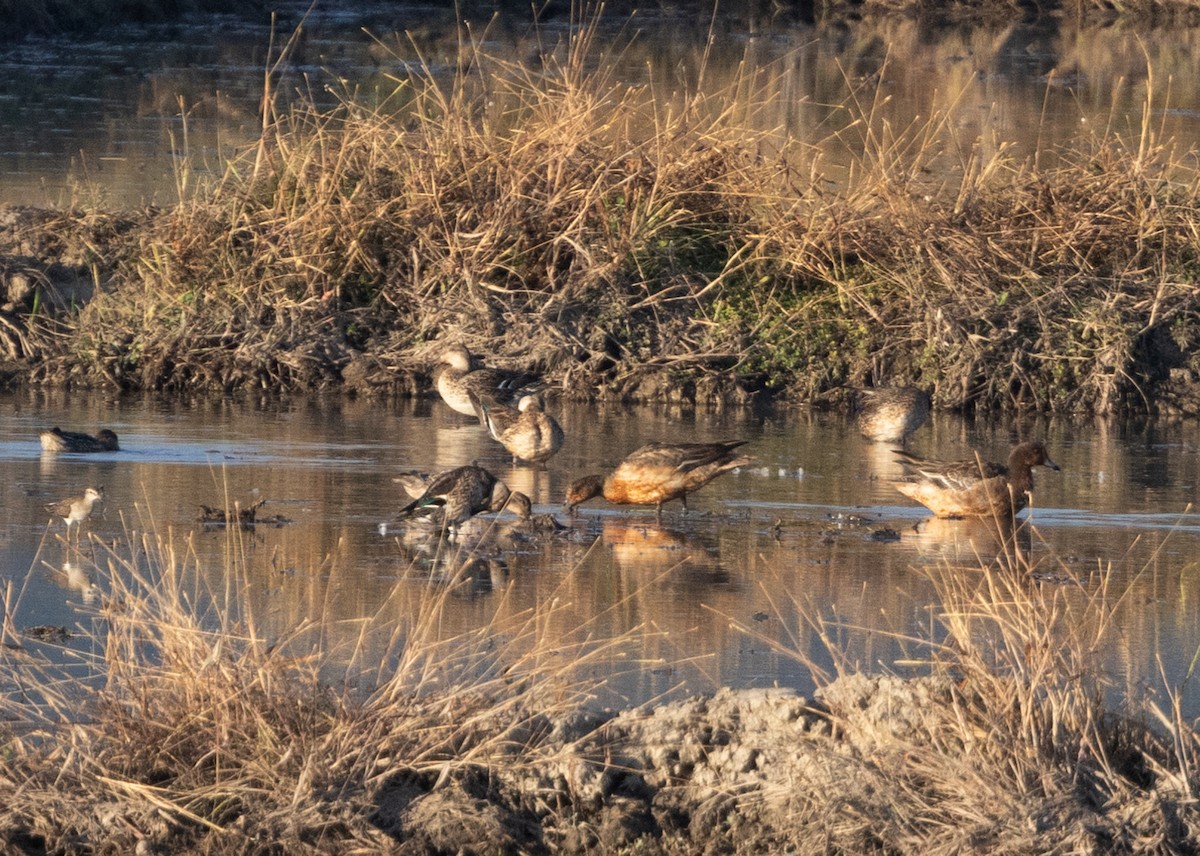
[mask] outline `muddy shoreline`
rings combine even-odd
[[[386,764],[379,775],[336,782],[337,769],[311,783],[328,796],[288,819],[251,792],[211,814],[202,826],[158,801],[95,800],[63,776],[55,799],[30,808],[22,795],[0,810],[0,841],[17,852],[178,853],[363,852],[364,847],[408,854],[694,853],[1035,852],[1184,852],[1196,845],[1197,808],[1170,776],[1145,776],[1137,771],[1151,759],[1131,751],[1119,767],[1128,776],[1114,782],[1107,766],[1084,757],[1038,784],[982,780],[981,757],[994,752],[987,744],[1007,737],[978,730],[979,745],[963,745],[958,738],[961,722],[979,716],[971,688],[944,679],[853,676],[838,679],[808,700],[788,690],[727,690],[674,703],[610,714],[527,715],[489,723],[511,747],[510,759],[432,767]]]
[[[1200,414],[1200,364],[1161,324],[1146,328],[1127,357],[1135,362],[1125,375],[1136,381],[1126,396],[1072,402],[1069,396],[1054,407],[1052,390],[970,390],[953,378],[932,379],[902,356],[893,360],[894,373],[880,375],[874,352],[848,356],[836,340],[820,373],[776,375],[754,368],[750,353],[700,354],[667,360],[636,354],[596,329],[593,341],[580,340],[593,310],[608,313],[612,307],[570,306],[562,326],[551,325],[522,298],[509,300],[504,292],[476,294],[475,313],[458,301],[428,302],[399,311],[377,300],[367,305],[336,300],[328,293],[290,308],[285,324],[279,308],[250,295],[208,320],[200,312],[199,282],[183,295],[145,293],[156,284],[144,271],[147,248],[166,244],[166,252],[180,252],[179,242],[222,241],[220,218],[214,217],[206,235],[171,235],[180,226],[172,213],[154,210],[116,214],[7,207],[0,210],[0,382],[7,386],[34,385],[228,394],[268,387],[296,392],[333,391],[354,395],[409,396],[430,394],[432,373],[444,341],[461,341],[492,364],[542,373],[565,397],[590,400],[685,403],[718,408],[764,402],[838,407],[846,403],[848,385],[894,382],[933,387],[935,406],[959,411],[1016,410],[1128,411],[1191,416]],[[675,337],[681,318],[665,315],[651,331],[653,340]],[[827,370],[839,360],[846,366],[839,375]],[[769,355],[770,343],[752,346]],[[818,349],[808,364],[823,362]]]

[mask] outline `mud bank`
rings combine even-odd
[[[770,350],[773,343],[748,344],[746,353],[663,360],[636,356],[595,327],[592,342],[580,339],[589,316],[587,307],[576,307],[563,327],[546,326],[535,313],[521,314],[499,294],[480,295],[479,316],[458,304],[433,306],[422,318],[323,299],[290,309],[284,320],[279,306],[237,304],[213,319],[200,318],[200,289],[176,297],[146,294],[144,243],[162,240],[163,212],[83,213],[8,207],[0,210],[0,383],[232,393],[241,389],[282,388],[297,391],[339,390],[351,395],[428,395],[442,339],[463,341],[496,364],[544,373],[567,396],[625,401],[691,403],[712,406],[741,406],[756,401],[834,405],[845,404],[844,382],[920,383],[934,389],[936,404],[952,409],[1043,408],[1054,398],[1049,391],[970,388],[964,378],[931,379],[927,373],[877,373],[874,354],[861,354],[854,368],[830,371],[846,354],[837,340],[825,342],[836,355],[815,350],[809,363],[820,368],[801,377],[776,368],[764,373],[754,350]],[[1134,358],[1143,366],[1126,396],[1081,402],[1103,412],[1118,407],[1160,413],[1200,414],[1200,371],[1160,324],[1141,334]],[[656,341],[678,335],[679,318],[645,319]],[[1060,402],[1074,410],[1070,397]]]
[[[1159,765],[1162,760],[1121,746],[1121,757],[1098,758],[1118,747],[1102,745],[1046,765],[1040,776],[992,775],[991,758],[1013,749],[991,745],[1006,735],[986,731],[968,688],[943,680],[853,675],[832,682],[810,701],[784,690],[723,690],[709,696],[603,717],[584,713],[551,719],[531,715],[506,722],[512,764],[500,760],[419,773],[385,760],[368,780],[342,783],[291,819],[256,813],[254,794],[209,814],[219,822],[198,825],[130,790],[130,800],[95,800],[63,779],[57,798],[30,807],[19,797],[0,812],[0,841],[20,852],[257,853],[290,852],[350,853],[372,848],[395,853],[794,853],[1111,852],[1187,852],[1197,847],[1200,815],[1182,782]],[[961,742],[964,721],[977,728],[977,743]]]
[[[951,720],[971,709],[962,689],[942,681],[856,675],[835,681],[809,702],[787,690],[724,691],[676,704],[621,713],[584,738],[570,741],[534,775],[512,782],[502,770],[480,771],[481,779],[425,793],[409,785],[385,787],[377,796],[376,820],[414,852],[669,852],[673,853],[1092,852],[1123,842],[1133,852],[1153,841],[1166,848],[1195,846],[1191,825],[1200,818],[1171,781],[1151,778],[1134,790],[1125,781],[1117,804],[1094,763],[1084,757],[1060,778],[1019,784],[981,779],[980,758],[988,749],[945,740]],[[557,808],[529,813],[530,801]],[[488,794],[512,794],[512,801],[490,799]],[[979,733],[981,745],[1001,736]]]

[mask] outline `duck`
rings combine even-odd
[[[440,528],[454,529],[475,514],[487,512],[499,512],[508,508],[523,517],[529,517],[531,506],[528,497],[518,492],[510,492],[505,484],[484,468],[471,464],[444,471],[432,477],[421,495],[414,498],[399,511],[399,517],[411,516],[425,509],[441,510]]]
[[[507,404],[519,398],[524,392],[532,390],[539,380],[536,376],[528,373],[495,368],[472,369],[472,358],[468,349],[459,344],[447,348],[442,354],[434,375],[435,385],[439,394],[445,403],[458,413],[470,416],[476,415],[476,410],[471,398],[472,394],[483,400]]]
[[[1032,467],[1043,466],[1058,472],[1061,468],[1049,456],[1043,441],[1029,441],[1018,444],[1011,450],[1007,465],[983,461],[979,459],[948,462],[925,459],[903,450],[895,450],[896,457],[907,473],[906,480],[892,483],[898,491],[925,506],[939,518],[992,517],[1009,520],[1026,505],[1033,486]]]
[[[608,476],[590,475],[576,480],[569,486],[567,494],[567,512],[572,515],[580,504],[598,495],[613,504],[656,505],[656,516],[660,519],[664,502],[680,499],[686,514],[688,494],[702,487],[722,473],[753,462],[754,458],[736,452],[747,441],[733,440],[711,443],[686,443],[676,444],[652,442],[641,447],[625,458]]]
[[[69,536],[72,524],[80,525],[91,516],[95,504],[103,500],[105,488],[101,487],[87,487],[81,496],[74,496],[45,504],[45,509],[53,515],[62,518],[67,528]]]
[[[64,431],[56,426],[51,429],[39,432],[39,437],[42,450],[52,452],[90,453],[95,452],[120,451],[117,435],[109,429],[102,429],[94,436],[85,433]]]
[[[909,436],[928,420],[931,410],[931,398],[928,391],[914,387],[877,387],[856,389],[855,408],[860,434],[871,441],[904,444]]]
[[[532,394],[522,396],[515,408],[479,397],[473,391],[467,390],[478,417],[492,438],[501,443],[512,456],[514,465],[521,461],[537,464],[543,463],[559,451],[564,441],[564,433],[556,419],[546,412],[540,395]]]

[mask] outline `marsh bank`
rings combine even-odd
[[[1189,48],[1186,34],[1134,39],[1119,27],[1017,23],[960,32],[899,18],[784,26],[744,34],[722,21],[720,51],[709,50],[705,27],[689,26],[670,75],[628,76],[629,67],[657,68],[653,35],[622,41],[619,27],[557,20],[544,30],[494,26],[503,40],[456,27],[376,43],[370,87],[311,102],[296,96],[297,72],[331,55],[275,56],[256,107],[238,114],[252,135],[214,170],[187,147],[172,150],[178,199],[158,207],[114,211],[99,205],[6,211],[0,226],[0,350],[10,382],[160,390],[341,389],[354,393],[409,394],[424,392],[440,341],[458,340],[497,364],[542,372],[568,395],[651,401],[839,403],[846,385],[911,384],[933,389],[936,406],[949,409],[1196,413],[1196,174],[1187,140],[1194,107],[1153,63],[1174,67]],[[1016,114],[1016,100],[1004,85],[1030,79],[1049,109],[1005,124],[961,108],[960,101]],[[905,115],[922,80],[949,93],[926,103],[930,114]],[[170,134],[182,136],[202,118],[180,102]],[[898,77],[883,40],[918,58]],[[845,63],[841,78],[819,70]]]
[[[764,397],[792,403],[836,403],[845,384],[912,383],[933,388],[938,406],[955,409],[1197,413],[1196,181],[1189,157],[1143,122],[1137,135],[1099,134],[1044,164],[955,134],[940,118],[899,131],[870,110],[848,104],[841,130],[864,128],[851,170],[828,168],[813,152],[796,151],[754,116],[727,111],[728,93],[692,93],[649,135],[624,119],[656,113],[645,91],[609,82],[566,54],[548,57],[546,75],[482,54],[452,83],[416,72],[401,120],[360,105],[270,113],[263,140],[214,185],[174,206],[130,211],[6,209],[0,219],[0,342],[9,383],[220,393],[260,389],[339,390],[358,395],[421,395],[441,341],[459,340],[496,363],[542,372],[568,396],[735,405]],[[247,706],[280,716],[270,723],[232,705],[250,685],[282,666],[265,651],[205,652],[183,669],[212,692],[191,697],[176,675],[142,676],[96,699],[105,715],[68,729],[42,722],[7,760],[3,836],[26,851],[346,851],[387,847],[403,852],[755,852],[1194,849],[1194,733],[1169,715],[1159,722],[1169,737],[1103,707],[1086,671],[1087,643],[1066,663],[1057,639],[1033,626],[1024,643],[1004,646],[1011,660],[951,662],[947,680],[850,677],[829,684],[812,704],[786,692],[736,692],[620,714],[547,716],[536,699],[429,696],[366,712],[300,680],[263,681]],[[947,609],[961,617],[1023,601],[1005,591]],[[401,712],[425,714],[434,743],[412,751]],[[1062,612],[1034,596],[1030,612],[1061,619]],[[181,715],[149,721],[139,710],[175,710]]]

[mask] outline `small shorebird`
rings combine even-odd
[[[63,519],[67,527],[68,537],[73,523],[79,525],[90,517],[95,503],[103,500],[104,494],[103,487],[95,488],[87,486],[82,496],[74,496],[44,505],[46,510],[55,516]]]
[[[855,389],[857,418],[860,431],[864,437],[876,442],[890,442],[903,444],[907,438],[927,421],[931,410],[931,398],[927,391],[911,387],[878,387]]]
[[[544,412],[541,397],[537,395],[526,395],[521,398],[516,408],[483,399],[469,390],[469,397],[481,422],[486,428],[491,437],[501,443],[512,456],[514,464],[521,460],[533,463],[542,463],[552,456],[561,448],[564,438],[562,428],[554,417]]]
[[[436,388],[446,404],[456,411],[465,415],[477,415],[471,399],[472,394],[484,401],[506,404],[518,398],[522,394],[531,390],[540,380],[533,374],[495,368],[471,369],[471,353],[460,344],[445,349],[434,375]]]
[[[624,459],[609,476],[591,475],[580,478],[569,486],[567,494],[567,513],[573,513],[579,504],[600,495],[609,502],[617,504],[657,505],[657,516],[661,519],[662,503],[678,498],[687,512],[686,495],[700,488],[720,474],[752,462],[752,457],[738,454],[735,450],[746,442],[740,440],[712,443],[694,443],[672,444],[654,442],[641,447]]]
[[[108,429],[102,429],[94,436],[85,433],[64,431],[56,427],[39,432],[39,437],[42,450],[53,452],[62,452],[83,453],[113,451],[119,451],[117,434]]]
[[[423,493],[399,510],[399,517],[409,516],[423,509],[441,509],[441,527],[453,529],[473,515],[485,512],[499,512],[507,508],[526,518],[530,512],[530,502],[524,494],[509,491],[508,487],[487,470],[475,465],[466,465],[438,473],[430,479]]]
[[[1019,443],[1010,453],[1007,466],[978,459],[949,462],[927,460],[901,450],[894,452],[908,474],[906,480],[893,483],[897,490],[925,506],[939,518],[974,517],[1010,518],[1026,506],[1033,485],[1032,467],[1040,465],[1056,471],[1061,468],[1050,459],[1042,441]]]

